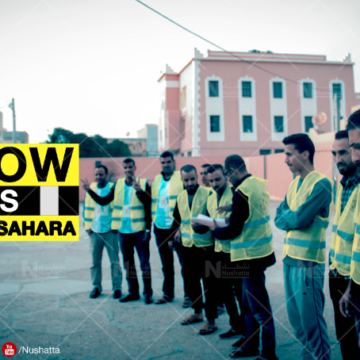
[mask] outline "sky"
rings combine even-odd
[[[217,50],[214,46],[188,33],[157,15],[134,0],[0,0],[0,109],[3,113],[5,129],[12,130],[12,111],[7,107],[11,97],[15,99],[17,130],[28,132],[30,143],[44,142],[57,126],[75,132],[83,132],[89,135],[98,134],[108,138],[136,137],[138,131],[147,123],[158,123],[160,109],[158,80],[167,62],[175,71],[179,71],[192,59],[194,46],[205,54],[208,49]],[[230,51],[247,51],[253,49],[283,53],[314,54],[326,55],[328,60],[340,61],[350,52],[354,63],[355,91],[360,92],[360,2],[356,0],[251,0],[143,0],[146,4],[207,39]]]

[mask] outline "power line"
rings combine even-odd
[[[177,26],[206,42],[227,53],[234,57],[259,69],[260,70],[288,81],[291,82],[295,83],[299,85],[301,84],[300,82],[289,78],[284,77],[278,74],[264,68],[256,64],[256,62],[247,60],[229,51],[216,44],[196,33],[176,22],[158,11],[146,4],[139,0],[135,0],[135,1],[159,15],[172,23]],[[323,89],[314,87],[317,90],[325,91],[329,93],[331,92],[327,89]]]

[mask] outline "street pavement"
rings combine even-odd
[[[178,360],[227,359],[232,349],[231,344],[237,339],[221,340],[217,335],[229,329],[229,319],[227,314],[221,315],[217,321],[218,331],[208,336],[198,336],[198,330],[204,325],[183,326],[179,324],[182,319],[192,313],[192,309],[183,309],[181,305],[183,300],[183,286],[178,260],[175,255],[176,281],[176,297],[174,302],[163,305],[145,305],[142,297],[140,301],[123,304],[112,298],[109,262],[105,249],[103,259],[103,294],[95,300],[89,298],[89,294],[92,289],[90,278],[91,257],[88,237],[81,224],[80,242],[0,242],[0,347],[9,342],[14,343],[18,349],[41,349],[58,348],[61,354],[15,354],[14,359],[45,359],[128,360],[161,359]],[[287,317],[282,268],[282,246],[284,233],[276,228],[273,223],[278,202],[271,202],[271,215],[277,263],[266,271],[267,285],[275,320],[277,348],[277,354],[281,360],[300,358],[299,345],[295,338]],[[326,306],[325,313],[332,349],[332,359],[341,359],[340,348],[336,340],[332,304],[329,294],[327,275],[325,281]],[[154,296],[155,299],[161,296],[162,274],[160,261],[153,235],[151,241],[151,260]],[[122,294],[127,294],[127,286],[123,272]],[[330,226],[327,232],[327,248],[330,243]],[[138,271],[139,282],[142,290],[141,272]],[[6,357],[0,351],[0,358]]]

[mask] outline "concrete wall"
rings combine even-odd
[[[272,198],[278,200],[283,200],[289,185],[293,179],[293,173],[291,173],[284,161],[286,156],[282,153],[244,158],[249,173],[260,178],[266,178],[268,181],[268,190]],[[83,179],[87,178],[90,183],[95,180],[94,175],[95,161],[99,160],[103,164],[108,167],[111,181],[117,181],[117,179],[125,176],[122,167],[122,162],[123,158],[111,158],[107,159],[101,158],[97,159],[92,158],[88,159],[80,159],[80,178]],[[146,178],[151,183],[157,174],[161,173],[159,157],[145,157],[143,158],[135,158],[137,170],[135,175]],[[314,164],[316,170],[332,178],[333,178],[333,163],[331,151],[320,151],[315,154]],[[217,163],[224,164],[224,157],[214,157],[210,158],[194,157],[189,158],[185,157],[176,157],[176,168],[178,169],[187,164],[191,164],[195,166],[200,173],[201,164],[208,163],[214,164]],[[80,188],[80,201],[84,200],[85,192]]]

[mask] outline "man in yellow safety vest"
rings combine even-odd
[[[94,288],[90,294],[90,298],[96,298],[101,295],[102,289],[101,283],[102,277],[102,268],[101,268],[103,249],[106,248],[109,258],[111,266],[111,272],[113,295],[114,299],[119,299],[121,295],[122,272],[119,262],[119,246],[117,237],[111,231],[111,215],[113,209],[113,205],[110,201],[107,205],[102,206],[95,202],[87,192],[85,197],[84,212],[84,217],[85,229],[90,237],[93,266],[91,268],[91,277]],[[98,165],[95,170],[95,176],[96,182],[89,185],[86,179],[82,188],[100,196],[108,195],[114,187],[113,183],[108,182],[107,177],[108,171],[107,167],[103,165]]]
[[[253,176],[247,172],[244,160],[238,155],[229,155],[225,161],[225,168],[227,176],[235,190],[232,201],[232,206],[228,226],[224,227],[218,227],[215,221],[211,227],[217,240],[226,243],[230,238],[230,255],[232,270],[235,278],[242,282],[242,309],[244,314],[246,327],[246,339],[236,343],[237,349],[230,354],[230,358],[238,358],[255,356],[259,355],[258,341],[256,345],[249,339],[257,337],[261,327],[261,356],[257,359],[277,360],[275,337],[275,330],[270,301],[265,284],[265,270],[276,262],[272,237],[272,231],[270,223],[270,196],[267,190],[267,181]]]
[[[344,318],[341,314],[339,306],[339,302],[346,290],[349,284],[353,242],[355,230],[355,211],[360,183],[360,174],[359,167],[351,160],[351,152],[347,130],[341,130],[336,133],[332,151],[335,162],[341,175],[343,175],[338,188],[336,199],[336,212],[333,223],[330,247],[329,266],[329,283],[330,295],[333,303],[336,333],[340,346],[343,359],[348,360],[358,358],[360,354],[357,342],[356,325],[354,316]]]
[[[332,198],[332,180],[314,170],[313,162],[315,151],[315,146],[307,134],[294,134],[283,139],[285,147],[285,161],[291,172],[299,174],[291,183],[284,201],[277,210],[275,225],[280,229],[286,231],[283,249],[284,277],[287,310],[289,319],[294,331],[295,336],[302,345],[301,354],[303,360],[310,358],[326,360],[330,360],[330,346],[326,322],[324,316],[325,297],[323,292],[326,255],[326,229],[329,225],[330,209]]]

